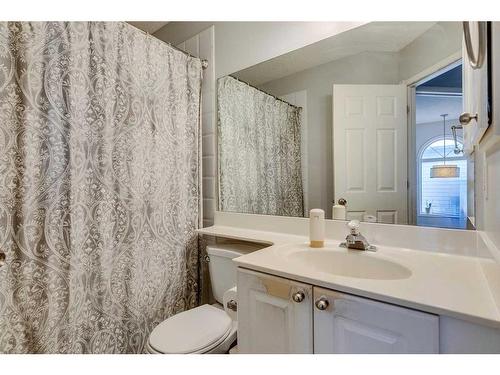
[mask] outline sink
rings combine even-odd
[[[316,249],[307,249],[289,253],[287,257],[289,261],[308,267],[316,271],[328,273],[346,277],[366,279],[391,280],[400,279],[405,279],[411,277],[411,271],[407,268],[395,262],[378,257],[376,253],[367,253],[362,251],[350,250]]]

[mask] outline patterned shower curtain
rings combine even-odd
[[[199,147],[201,62],[124,23],[112,22],[39,22],[32,23],[0,22],[0,247],[6,254],[7,263],[0,269],[0,353],[141,353],[154,326],[171,315],[196,305],[198,298],[198,248],[195,230],[199,220]]]
[[[293,106],[230,76],[226,76],[218,80],[218,100],[219,186],[219,204],[222,211],[258,214],[264,214],[302,217],[304,215],[302,178],[301,169],[300,108]]]

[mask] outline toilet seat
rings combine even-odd
[[[185,353],[181,354],[208,354],[213,353],[222,354],[227,352],[236,338],[236,332],[237,328],[236,325],[233,325],[233,328],[230,329],[229,332],[218,341],[217,341],[211,345],[200,350],[195,352]],[[166,353],[158,351],[151,347],[149,341],[146,347],[146,352],[150,354],[176,354],[174,353]],[[227,341],[227,343],[224,342]]]
[[[158,325],[151,333],[148,344],[148,350],[158,353],[173,354],[200,353],[204,353],[208,352],[219,345],[230,335],[233,330],[233,323],[231,319],[224,310],[218,308],[210,305],[202,305],[202,306],[174,315]]]

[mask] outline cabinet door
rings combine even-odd
[[[286,279],[242,269],[238,269],[238,279],[237,283],[238,297],[238,348],[240,353],[313,353],[312,294],[312,286]]]
[[[439,323],[438,316],[371,300],[316,287],[314,287],[314,353],[439,353]]]

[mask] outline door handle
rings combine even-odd
[[[0,267],[2,267],[6,262],[6,254],[4,252],[0,250]]]
[[[470,123],[470,121],[474,119],[477,123],[478,119],[478,117],[477,113],[474,115],[469,114],[471,113],[463,112],[459,117],[459,121],[462,126],[464,126]]]

